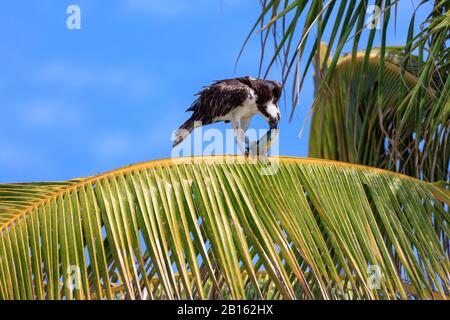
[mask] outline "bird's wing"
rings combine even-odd
[[[194,111],[193,117],[198,121],[202,121],[204,124],[212,122],[215,118],[224,116],[226,115],[235,108],[243,104],[247,98],[249,98],[252,89],[238,78],[239,79],[230,79],[217,81],[210,86],[206,87],[200,92],[198,94],[198,98],[187,111]]]

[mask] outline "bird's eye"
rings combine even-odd
[[[275,102],[278,102],[279,98],[280,100],[281,94],[281,88],[279,86],[275,86],[272,91],[274,98]]]

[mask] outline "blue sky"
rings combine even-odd
[[[45,0],[35,1],[16,0],[2,3],[0,16],[0,182],[8,182],[62,180],[95,174],[137,162],[169,157],[171,153],[171,133],[189,116],[184,112],[193,100],[193,94],[213,80],[246,75],[257,75],[260,50],[258,37],[250,42],[235,72],[234,66],[238,52],[260,9],[258,0],[150,0],[82,1]],[[290,106],[282,103],[281,110],[285,116],[282,122],[279,149],[281,155],[307,156],[308,126],[300,140],[298,134],[314,95],[311,75],[305,84],[300,106],[292,123],[288,123],[287,116]],[[403,44],[412,1],[401,0],[396,33],[389,32],[389,44]],[[67,30],[66,25],[66,9],[71,3],[81,7],[81,30]],[[278,70],[274,69],[270,77],[279,80]],[[252,124],[264,128],[264,123],[259,119]],[[216,125],[222,129],[226,126]]]

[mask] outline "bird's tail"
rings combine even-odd
[[[173,147],[174,147],[181,143],[194,129],[194,128],[198,126],[196,121],[192,118],[189,118],[184,124],[180,126],[180,128],[175,131],[174,135],[174,139]]]

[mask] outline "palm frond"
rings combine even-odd
[[[34,203],[39,201],[43,198],[49,197],[49,195],[74,184],[81,181],[83,179],[73,179],[73,180],[62,182],[23,183],[7,184],[0,184],[0,212],[3,212],[0,216],[0,226],[14,222],[12,220],[18,217],[16,215]]]
[[[292,83],[292,101],[291,120],[298,103],[300,94],[305,78],[313,63],[315,56],[323,56],[322,62],[327,63],[319,68],[322,72],[319,89],[330,86],[333,81],[342,52],[347,45],[351,45],[350,64],[358,64],[357,68],[353,67],[352,72],[358,69],[356,74],[351,73],[358,97],[366,84],[359,76],[369,72],[373,66],[370,62],[377,32],[380,34],[380,42],[378,68],[374,81],[379,84],[376,94],[379,106],[385,104],[384,100],[389,98],[390,93],[383,90],[390,80],[385,53],[388,49],[387,36],[388,29],[396,20],[397,8],[399,0],[373,0],[328,1],[316,0],[307,1],[289,0],[263,0],[262,11],[249,37],[258,31],[257,24],[264,23],[260,31],[262,40],[262,58],[267,56],[268,47],[273,46],[273,53],[268,62],[261,60],[261,67],[267,75],[276,62],[280,61],[283,84]],[[416,80],[413,86],[403,86],[396,105],[402,110],[401,115],[395,116],[396,128],[391,137],[398,144],[409,143],[401,141],[409,130],[412,122],[415,127],[414,132],[419,143],[422,139],[421,133],[430,128],[433,133],[442,133],[443,128],[447,128],[444,138],[448,142],[448,134],[450,107],[449,53],[448,42],[450,31],[450,2],[445,0],[429,1],[421,1],[411,17],[409,31],[401,54],[402,60],[400,64],[401,73],[405,75],[409,72],[408,67],[414,59]],[[370,26],[370,9],[374,6],[379,9],[379,29]],[[428,17],[420,23],[420,28],[416,28],[416,15],[418,10],[428,10]],[[428,149],[429,161],[437,161],[438,153]],[[365,56],[362,62],[358,53],[361,47],[365,48]],[[325,53],[321,51],[321,41],[328,43]],[[430,102],[428,96],[431,91],[435,91],[435,99]],[[433,122],[421,121],[423,116],[427,116]],[[390,162],[396,162],[396,156],[393,152]],[[439,140],[443,136],[436,136],[432,139]],[[269,34],[273,35],[273,41],[269,41]],[[392,123],[383,123],[387,127]],[[364,44],[360,39],[367,39]],[[421,165],[415,163],[416,169]]]
[[[368,57],[364,51],[357,53],[354,57],[350,54],[341,57],[336,66],[333,78],[327,87],[321,87],[323,72],[316,63],[315,79],[317,91],[315,104],[313,108],[308,156],[363,164],[395,171],[427,181],[449,181],[450,147],[450,110],[441,113],[438,118],[436,114],[439,97],[437,89],[430,87],[425,91],[420,103],[413,103],[413,113],[409,108],[415,87],[420,81],[418,73],[420,66],[418,60],[414,57],[406,62],[403,48],[387,48],[385,52],[383,82],[379,81],[381,51],[373,49]],[[328,47],[322,43],[322,54]],[[383,91],[383,99],[379,99],[379,91]],[[320,64],[326,69],[327,63]],[[317,59],[323,62],[324,56]]]
[[[218,298],[293,299],[406,299],[410,297],[444,299],[448,298],[450,277],[448,216],[449,190],[443,187],[379,169],[322,160],[287,158],[271,158],[269,163],[247,161],[242,158],[207,157],[162,160],[139,164],[81,180],[62,187],[35,185],[40,195],[39,200],[20,185],[1,186],[0,235],[0,299],[214,299]],[[260,174],[269,167],[279,169],[272,175]]]

